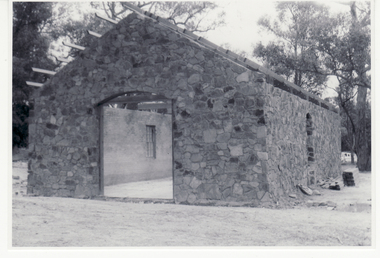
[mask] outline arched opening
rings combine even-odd
[[[100,140],[101,160],[100,191],[102,195],[112,197],[173,199],[173,179],[172,116],[172,100],[158,94],[135,91],[114,95],[96,104],[100,110]]]
[[[313,168],[313,164],[315,160],[314,153],[313,134],[313,129],[314,131],[312,117],[308,112],[306,115],[306,125],[307,141],[306,141],[308,164],[308,176],[307,174],[308,180],[308,185],[314,185],[316,182],[316,178],[315,171]]]

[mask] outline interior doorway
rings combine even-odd
[[[106,100],[100,104],[101,148],[101,178],[100,188],[103,196],[114,197],[144,198],[153,199],[173,199],[173,183],[172,112],[172,101],[160,95],[142,92],[130,92]]]

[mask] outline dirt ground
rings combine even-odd
[[[113,185],[104,187],[104,195],[111,197],[119,197],[142,198],[152,198],[169,199],[173,199],[173,181],[171,177],[165,178],[145,181],[141,181],[128,183]]]
[[[137,203],[50,197],[32,197],[26,195],[26,162],[13,162],[13,178],[12,221],[12,247],[154,247],[161,246],[165,247],[240,246],[252,247],[271,246],[301,247],[306,246],[354,246],[364,248],[372,245],[371,201],[371,173],[360,173],[360,187],[346,187],[339,191],[319,189],[321,196],[299,197],[301,203],[290,209],[273,209],[238,207],[214,207],[167,204]],[[317,206],[313,204],[325,202],[329,205]],[[299,191],[296,195],[303,195]]]

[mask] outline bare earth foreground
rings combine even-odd
[[[26,164],[22,162],[13,162],[13,175],[17,175],[21,178],[13,180],[12,247],[118,247],[155,246],[313,246],[371,246],[371,192],[370,187],[371,173],[360,173],[360,187],[346,187],[339,191],[320,189],[321,196],[304,197],[300,192],[297,193],[300,204],[291,209],[274,209],[239,207],[216,207],[177,205],[173,204],[134,203],[50,197],[31,197],[25,195]],[[337,207],[333,210],[324,206],[311,206],[310,201],[334,201]],[[305,204],[309,199],[310,208]]]

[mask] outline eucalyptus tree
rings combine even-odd
[[[211,2],[202,2],[180,1],[181,2],[170,1],[166,2],[162,1],[139,1],[137,2],[129,2],[136,6],[168,20],[174,24],[187,30],[194,32],[207,32],[225,24],[224,19],[225,12],[221,11],[218,13],[216,19],[208,20],[208,16],[212,11],[217,11],[218,7],[217,3]],[[91,2],[91,5],[96,9],[102,10],[109,18],[116,19],[120,19],[126,17],[130,12],[125,2]]]
[[[370,2],[350,2],[350,12],[345,13],[341,13],[336,16],[325,20],[319,25],[314,34],[314,39],[317,44],[317,50],[324,61],[321,67],[315,68],[315,72],[319,74],[327,74],[336,76],[339,82],[338,98],[341,107],[349,119],[352,128],[353,138],[353,147],[358,157],[358,166],[359,170],[371,170],[371,144],[370,109],[368,105],[369,94],[371,87],[371,14]],[[349,109],[345,105],[354,99],[355,109]]]
[[[277,15],[275,19],[271,19],[267,17],[260,18],[258,23],[262,31],[275,37],[275,40],[270,41],[266,46],[261,43],[256,44],[253,51],[253,55],[265,64],[265,66],[271,69],[278,74],[283,75],[286,79],[311,92],[317,94],[321,94],[326,85],[327,79],[326,75],[313,72],[315,67],[319,67],[322,61],[319,56],[315,48],[315,42],[313,38],[315,27],[329,16],[329,12],[327,7],[311,2],[277,2],[276,7]]]
[[[261,18],[258,23],[264,30],[274,35],[276,40],[271,42],[266,46],[260,43],[256,45],[253,52],[255,56],[262,60],[265,65],[300,86],[314,93],[321,93],[329,76],[335,76],[339,82],[337,102],[340,107],[350,146],[350,149],[358,155],[358,168],[362,171],[371,169],[371,125],[370,109],[368,103],[368,92],[371,88],[371,39],[370,2],[349,2],[350,12],[342,12],[335,15],[330,14],[326,6],[311,2],[282,2],[275,5],[278,15],[276,20],[272,22],[269,18]]]

